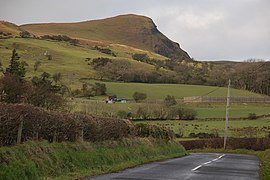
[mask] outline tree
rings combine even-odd
[[[11,58],[10,63],[8,68],[6,68],[6,73],[8,73],[16,76],[20,78],[21,80],[25,75],[26,71],[23,63],[19,61],[20,57],[18,55],[16,51],[16,49],[13,49]]]
[[[172,106],[177,104],[177,103],[174,96],[167,95],[164,100],[164,103],[167,107]]]
[[[20,36],[23,38],[28,38],[32,35],[27,31],[22,31],[21,33],[20,31]]]
[[[11,74],[5,74],[0,80],[0,101],[8,103],[18,103],[22,102],[23,95],[26,91],[26,83],[16,76]]]
[[[138,101],[145,100],[147,98],[147,94],[138,92],[135,92],[133,95],[133,100],[134,98],[135,102],[140,102]]]

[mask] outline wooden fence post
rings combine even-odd
[[[83,140],[84,136],[83,138],[84,131],[82,127],[79,132],[80,133],[79,136],[79,141],[83,142]]]
[[[53,135],[53,143],[55,143],[57,139],[56,134],[56,130],[55,128]]]
[[[20,144],[21,142],[22,137],[23,123],[23,116],[20,116],[20,123],[18,129],[17,140],[17,144]]]

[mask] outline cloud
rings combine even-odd
[[[168,1],[164,0],[138,0],[134,1],[120,0],[115,0],[111,1],[107,0],[77,0],[76,2],[72,0],[48,0],[44,1],[38,0],[26,0],[22,1],[10,0],[0,0],[0,18],[6,20],[19,24],[37,22],[71,22],[105,18],[121,14],[126,14],[131,13],[149,16],[154,20],[160,31],[174,41],[179,42],[182,48],[188,52],[191,56],[198,60],[221,59],[233,59],[242,60],[253,57],[258,58],[269,59],[270,55],[270,12],[269,10],[270,4],[269,0],[193,0],[172,0]]]

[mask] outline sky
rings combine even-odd
[[[190,56],[197,60],[229,60],[242,61],[251,58],[270,60],[270,0],[135,0],[37,0],[0,0],[0,20],[12,22],[18,25],[32,23],[55,22],[76,22],[88,20],[101,19],[123,14],[133,14],[144,15],[152,18],[160,31],[172,40],[179,43],[182,49],[188,52]]]

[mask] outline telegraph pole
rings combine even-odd
[[[226,113],[225,127],[224,140],[224,149],[226,149],[226,145],[228,134],[228,121],[229,117],[230,101],[230,89],[231,81],[229,78],[228,90],[227,94],[227,98]]]

